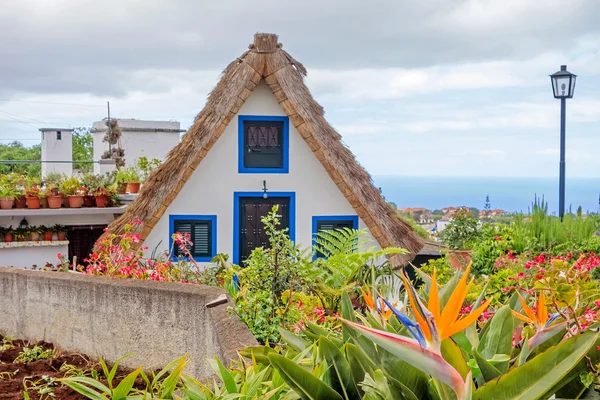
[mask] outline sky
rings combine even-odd
[[[226,65],[244,52],[256,32],[277,33],[284,49],[308,68],[307,84],[317,100],[325,107],[327,117],[362,164],[372,175],[553,177],[558,174],[560,101],[553,98],[549,76],[564,64],[578,76],[575,97],[567,102],[567,177],[599,177],[600,164],[600,3],[596,0],[405,0],[385,1],[343,0],[265,1],[230,0],[212,1],[183,0],[23,0],[3,2],[0,12],[0,144],[18,139],[29,146],[40,142],[39,127],[87,127],[106,116],[106,101],[110,101],[112,117],[180,121],[184,130],[189,127]]]

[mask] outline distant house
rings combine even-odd
[[[181,143],[170,152],[165,162],[153,172],[143,186],[138,198],[130,205],[124,215],[109,226],[108,233],[122,234],[129,221],[140,219],[144,225],[138,229],[143,243],[151,251],[165,252],[171,248],[171,235],[177,232],[189,233],[194,244],[191,251],[198,262],[207,263],[218,253],[230,254],[234,263],[239,264],[248,258],[255,248],[268,245],[269,241],[261,220],[275,205],[279,206],[282,227],[288,229],[292,240],[306,247],[310,246],[318,231],[344,227],[366,229],[379,247],[397,246],[408,250],[409,254],[389,259],[393,266],[404,265],[414,258],[423,245],[422,241],[384,199],[369,175],[358,163],[339,135],[325,120],[323,108],[315,101],[304,82],[305,67],[282,49],[275,34],[256,34],[250,49],[230,63]]]
[[[448,225],[452,221],[452,217],[446,214],[445,216],[435,222],[435,228],[437,233],[442,232]]]
[[[434,219],[432,215],[428,213],[423,213],[425,214],[420,214],[417,220],[417,223],[421,225],[433,224],[434,223]]]

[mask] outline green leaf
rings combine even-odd
[[[485,381],[487,382],[501,376],[503,374],[497,368],[486,360],[478,351],[474,349],[473,354],[481,372],[481,374]]]
[[[186,356],[181,357],[168,365],[170,368],[175,361],[176,364],[172,371],[164,380],[161,385],[160,397],[168,399],[172,398],[174,392],[180,379],[183,369],[187,363]],[[161,375],[165,369],[164,369],[157,376]]]
[[[528,357],[530,353],[528,344],[528,340],[524,340],[522,348],[520,353],[518,357],[516,365],[519,366],[523,365],[527,360]]]
[[[512,311],[507,304],[499,309],[488,323],[490,326],[486,333],[482,338],[478,347],[478,351],[484,358],[489,360],[497,354],[511,354],[512,348],[512,337],[514,330],[514,319]],[[497,363],[496,367],[501,373],[505,373],[508,369],[509,361]]]
[[[334,378],[334,383],[338,383],[344,398],[348,400],[352,399],[359,398],[357,387],[357,382],[354,381],[351,368],[348,362],[338,347],[329,340],[322,336],[319,340],[319,350],[330,366],[330,371]]]
[[[223,382],[228,393],[232,394],[233,393],[237,393],[238,391],[234,378],[230,371],[224,366],[217,357],[216,361],[219,371],[219,377]]]
[[[83,395],[87,398],[93,400],[105,400],[107,396],[103,396],[102,394],[83,384],[77,378],[73,377],[74,378],[66,378],[58,379],[56,380],[67,386],[73,390]],[[110,394],[109,388],[106,388],[105,394]]]
[[[364,381],[360,385],[365,394],[362,400],[383,400],[402,399],[394,394],[397,393],[390,391],[390,385],[387,380],[385,374],[379,369],[373,372],[373,378],[370,373],[366,375]]]
[[[500,378],[492,381],[476,390],[473,394],[473,399],[491,399],[500,400],[504,399],[525,400],[540,398],[574,368],[592,346],[599,336],[597,332],[589,331],[583,334],[575,336],[562,342],[519,367],[514,368]]]
[[[126,376],[113,391],[112,396],[112,400],[125,400],[127,396],[131,390],[136,379],[140,372],[142,371],[143,367],[141,367]]]
[[[313,343],[308,342],[289,331],[283,328],[279,327],[278,330],[282,337],[289,346],[299,352],[303,351],[308,346]]]
[[[350,366],[353,378],[355,383],[359,383],[363,381],[366,374],[372,374],[376,367],[373,361],[369,359],[361,349],[355,345],[351,343],[346,343],[345,348],[346,357]]]
[[[459,372],[463,379],[467,376],[470,370],[465,360],[461,350],[459,346],[450,338],[447,338],[442,341],[441,346],[441,353],[443,358]]]
[[[238,353],[242,356],[252,360],[253,359],[260,364],[269,365],[268,355],[272,353],[278,353],[269,346],[256,346],[254,347],[250,347],[242,350]]]
[[[94,379],[87,377],[71,377],[67,378],[61,378],[56,380],[70,387],[74,383],[79,384],[83,384],[91,386],[99,390],[104,394],[110,394],[111,390],[106,386],[100,382]]]
[[[278,354],[270,354],[268,357],[274,368],[278,371],[285,382],[304,400],[342,400],[342,397],[330,387],[326,385],[323,381],[313,375],[292,361]]]
[[[356,322],[356,318],[354,308],[351,300],[347,292],[343,292],[341,295],[341,316],[345,319]],[[351,336],[349,332],[347,327],[343,326],[342,330],[343,340],[344,342],[348,342],[350,340]]]
[[[495,365],[499,364],[497,363],[502,363],[510,361],[510,356],[506,354],[495,354],[492,358],[487,360],[490,364]]]

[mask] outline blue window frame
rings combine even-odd
[[[240,233],[241,226],[240,199],[250,197],[264,198],[264,192],[234,192],[233,216],[233,264],[240,264]],[[285,197],[289,198],[289,235],[291,240],[295,242],[296,212],[296,196],[295,192],[268,192],[268,197]]]
[[[169,249],[173,248],[173,240],[172,235],[176,232],[189,233],[193,244],[190,250],[194,256],[194,260],[200,262],[210,262],[217,252],[217,215],[169,215]],[[174,249],[173,259],[177,259],[178,249]]]
[[[346,215],[342,216],[312,216],[312,229],[313,245],[315,244],[315,240],[317,235],[317,232],[323,230],[329,230],[345,228],[358,229],[358,216],[354,215]],[[323,255],[315,253],[314,258],[321,257]]]
[[[274,173],[285,174],[289,173],[289,118],[286,116],[269,116],[247,115],[238,115],[238,173]]]

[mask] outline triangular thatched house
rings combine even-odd
[[[275,204],[279,204],[283,223],[290,228],[290,236],[298,243],[309,246],[317,230],[339,227],[367,228],[380,247],[397,246],[406,248],[411,254],[391,260],[396,266],[410,261],[423,245],[408,225],[398,217],[396,210],[385,201],[367,173],[343,143],[340,135],[325,121],[323,109],[313,98],[304,82],[306,68],[284,51],[275,34],[256,34],[254,42],[245,53],[228,65],[206,104],[179,145],[170,152],[164,164],[152,173],[143,186],[138,198],[130,205],[124,215],[109,226],[109,231],[121,233],[126,222],[137,219],[142,220],[141,237],[150,250],[168,250],[171,235],[175,231],[191,233],[194,246],[193,251],[198,261],[208,261],[217,253],[232,254],[234,263],[242,261],[253,249],[267,242],[259,219]]]

